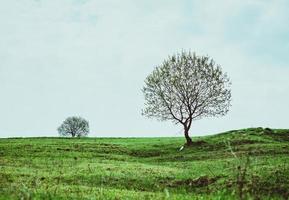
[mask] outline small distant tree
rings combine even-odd
[[[78,137],[87,136],[89,132],[89,122],[83,118],[82,117],[78,117],[72,116],[74,117],[68,117],[61,125],[58,129],[57,129],[60,136],[67,136]]]
[[[189,135],[189,131],[193,121],[204,117],[217,116],[222,116],[227,113],[230,105],[231,98],[230,81],[226,73],[223,73],[221,67],[214,62],[214,60],[207,56],[198,56],[194,53],[188,52],[182,52],[182,53],[171,56],[167,59],[159,66],[146,78],[143,90],[145,98],[145,107],[142,113],[148,117],[154,117],[160,120],[170,120],[177,124],[181,124],[183,127],[187,145],[192,145],[192,141]]]

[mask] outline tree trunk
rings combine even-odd
[[[184,129],[184,133],[186,140],[186,144],[187,146],[191,146],[193,144],[192,140],[189,135],[189,132],[188,128],[186,128]]]

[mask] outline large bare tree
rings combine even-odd
[[[143,87],[143,91],[145,98],[145,107],[142,113],[148,117],[154,117],[160,120],[170,120],[177,124],[181,124],[183,127],[187,145],[192,145],[192,140],[189,135],[189,131],[193,121],[203,117],[222,116],[226,114],[230,106],[231,97],[230,80],[225,72],[223,74],[221,67],[214,62],[215,61],[208,56],[198,56],[194,53],[184,51],[179,54],[174,55],[169,57],[148,76],[145,81],[145,86]]]

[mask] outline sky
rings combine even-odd
[[[146,118],[140,114],[145,102],[141,90],[144,85],[144,79],[168,56],[183,50],[195,52],[199,55],[209,55],[227,72],[232,82],[232,105],[228,114],[220,118],[206,118],[192,122],[191,136],[207,135],[234,129],[254,127],[289,128],[288,118],[289,110],[289,2],[285,0],[270,1],[266,0],[221,0],[217,2],[213,0],[158,0],[121,0],[8,0],[0,2],[0,137],[13,137],[58,136],[57,128],[67,116],[82,116],[90,122],[91,137],[132,137],[183,136],[182,126]]]

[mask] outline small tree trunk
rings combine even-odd
[[[192,141],[192,140],[189,135],[189,131],[188,128],[185,127],[184,131],[184,135],[186,139],[186,144],[187,146],[191,146],[193,144]]]

